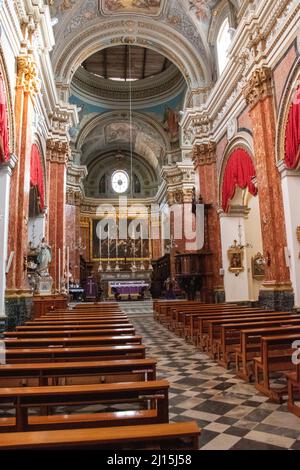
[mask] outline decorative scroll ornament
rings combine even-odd
[[[37,66],[35,61],[32,55],[26,55],[17,57],[17,87],[23,87],[25,91],[33,95],[39,92],[41,85],[38,76]]]

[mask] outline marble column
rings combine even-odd
[[[32,140],[32,121],[36,94],[39,90],[39,82],[36,65],[32,55],[28,54],[17,57],[17,73],[15,103],[16,154],[18,159],[18,165],[13,173],[11,181],[10,202],[10,223],[8,240],[9,248],[9,252],[14,252],[15,254],[12,265],[7,277],[6,303],[7,317],[7,328],[13,328],[18,324],[23,323],[26,319],[30,317],[31,311],[32,293],[28,286],[26,266],[28,238],[28,225],[30,181],[30,163]]]
[[[6,316],[5,311],[5,301],[6,279],[6,269],[8,258],[8,241],[9,219],[9,206],[10,184],[13,168],[14,168],[17,160],[15,156],[11,156],[9,161],[0,165],[0,199],[1,203],[0,208],[0,319]]]
[[[66,232],[65,215],[66,193],[66,166],[69,154],[69,146],[67,142],[52,139],[47,141],[47,150],[46,154],[48,181],[48,210],[47,237],[48,242],[52,249],[52,260],[49,271],[53,279],[53,285],[58,287],[58,254],[59,248],[61,253],[61,265],[62,273],[66,272]]]
[[[270,265],[266,267],[266,274],[260,294],[260,303],[266,306],[278,310],[292,308],[294,304],[294,295],[291,282],[289,269],[286,262],[285,249],[287,245],[283,201],[280,176],[276,163],[275,150],[275,139],[276,133],[272,81],[272,71],[266,67],[262,67],[254,71],[244,90],[244,95],[249,106],[249,111],[253,126],[253,132],[255,163],[259,194],[261,222],[264,253],[271,260]]]
[[[212,251],[210,270],[212,273],[212,285],[216,302],[223,302],[225,298],[223,279],[220,275],[220,270],[222,266],[222,259],[221,236],[220,222],[217,210],[218,204],[218,183],[216,161],[216,144],[210,140],[209,142],[194,146],[193,153],[193,158],[195,167],[196,175],[199,179],[200,194],[204,204],[208,205],[208,221],[206,245],[207,250]]]

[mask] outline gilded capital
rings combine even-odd
[[[68,160],[70,153],[70,148],[68,143],[63,141],[55,140],[51,139],[47,141],[47,151],[46,155],[47,161],[49,161],[52,163],[66,164]]]
[[[272,95],[272,72],[270,68],[266,67],[262,67],[262,68],[255,70],[243,90],[244,95],[246,99],[247,103],[250,107],[254,107],[258,102],[263,100],[267,97]]]
[[[40,81],[38,77],[37,65],[32,55],[17,56],[17,87],[25,88],[23,90],[33,95],[40,91]]]
[[[202,143],[198,145],[195,145],[193,149],[193,160],[195,165],[198,166],[210,165],[216,163],[216,143],[211,141],[207,143]]]

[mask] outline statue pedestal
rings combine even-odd
[[[53,278],[51,276],[47,275],[43,276],[41,276],[37,278],[36,291],[37,294],[42,295],[52,295]]]
[[[68,306],[68,300],[67,296],[61,295],[62,294],[50,295],[52,296],[46,295],[47,296],[38,295],[34,295],[33,300],[33,319],[37,318],[57,309],[66,309]]]

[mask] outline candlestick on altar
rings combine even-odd
[[[118,230],[116,227],[116,263],[115,270],[116,272],[120,271],[120,269],[118,259],[119,255],[118,244],[118,234],[117,230]]]
[[[143,260],[143,227],[141,223],[141,230],[140,234],[141,238],[141,258],[142,258],[140,266],[140,270],[145,270],[145,268]]]
[[[108,223],[108,229],[107,233],[108,237],[108,258],[107,271],[111,271],[110,256],[110,237],[109,222]]]
[[[100,261],[99,265],[98,272],[102,272],[103,268],[102,270],[102,235],[101,230],[100,228],[99,243],[99,255]]]

